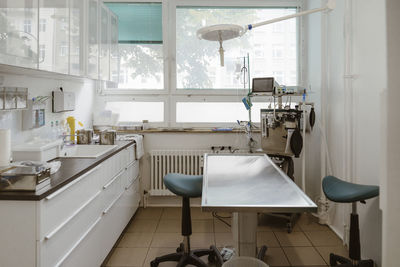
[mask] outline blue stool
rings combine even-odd
[[[352,203],[352,209],[350,225],[349,259],[330,253],[330,266],[355,267],[373,267],[374,264],[373,260],[361,260],[360,251],[360,245],[359,222],[357,211],[357,202],[359,201],[365,204],[365,200],[368,199],[373,198],[379,195],[379,186],[362,185],[346,182],[332,176],[323,177],[322,186],[323,190],[327,198],[333,202],[344,203]]]
[[[221,266],[223,262],[221,255],[215,246],[210,246],[210,249],[206,249],[190,250],[190,236],[192,232],[190,209],[190,198],[202,197],[202,183],[203,177],[201,176],[186,175],[174,173],[169,173],[164,178],[164,183],[167,188],[178,196],[182,196],[182,234],[184,237],[183,243],[177,248],[176,253],[173,253],[158,257],[151,262],[151,267],[157,267],[161,262],[172,261],[178,262],[177,267],[182,267],[191,264],[200,267],[207,267],[208,265],[199,258],[206,255],[208,255],[209,262],[215,262],[217,267]]]

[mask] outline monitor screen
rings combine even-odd
[[[252,92],[255,93],[273,93],[274,89],[274,78],[272,77],[268,77],[264,78],[253,78]]]

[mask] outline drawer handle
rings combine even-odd
[[[86,202],[77,210],[69,217],[62,223],[56,228],[51,232],[45,236],[45,240],[49,240],[63,228],[77,215],[93,201],[100,195],[101,191],[98,191],[97,193]]]
[[[103,217],[99,217],[89,228],[82,236],[74,245],[63,257],[56,265],[57,267],[63,264],[63,263],[70,255],[75,249],[86,237],[96,226],[100,221],[102,218]]]
[[[110,181],[105,185],[103,187],[104,190],[108,188],[116,179],[120,177],[120,175],[125,171],[123,170],[121,171]]]
[[[71,182],[67,185],[60,189],[54,193],[46,197],[45,200],[50,200],[54,198],[58,195],[60,194],[72,186],[80,181],[86,177],[99,169],[103,165],[101,164],[99,165],[82,175],[78,178]]]
[[[126,187],[125,186],[125,190],[127,190],[135,183],[136,179],[132,179],[134,180]]]
[[[110,210],[121,197],[124,193],[124,191],[109,205],[110,206],[106,208],[103,212],[104,215],[108,213]]]

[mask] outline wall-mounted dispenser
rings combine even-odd
[[[27,102],[27,106],[26,110],[23,110],[22,115],[22,126],[23,130],[27,130],[41,127],[45,125],[45,109],[46,105],[45,100],[43,101],[39,101],[35,100],[28,100]]]
[[[72,92],[64,92],[61,86],[59,91],[53,91],[52,94],[53,101],[52,102],[52,109],[53,113],[56,113],[68,111],[73,111],[75,108],[75,94]]]

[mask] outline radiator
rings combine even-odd
[[[190,175],[203,175],[203,155],[206,153],[212,153],[212,150],[154,150],[150,152],[151,162],[151,187],[149,192],[151,196],[164,196],[175,195],[166,188],[163,182],[163,177],[168,173],[180,173]]]

